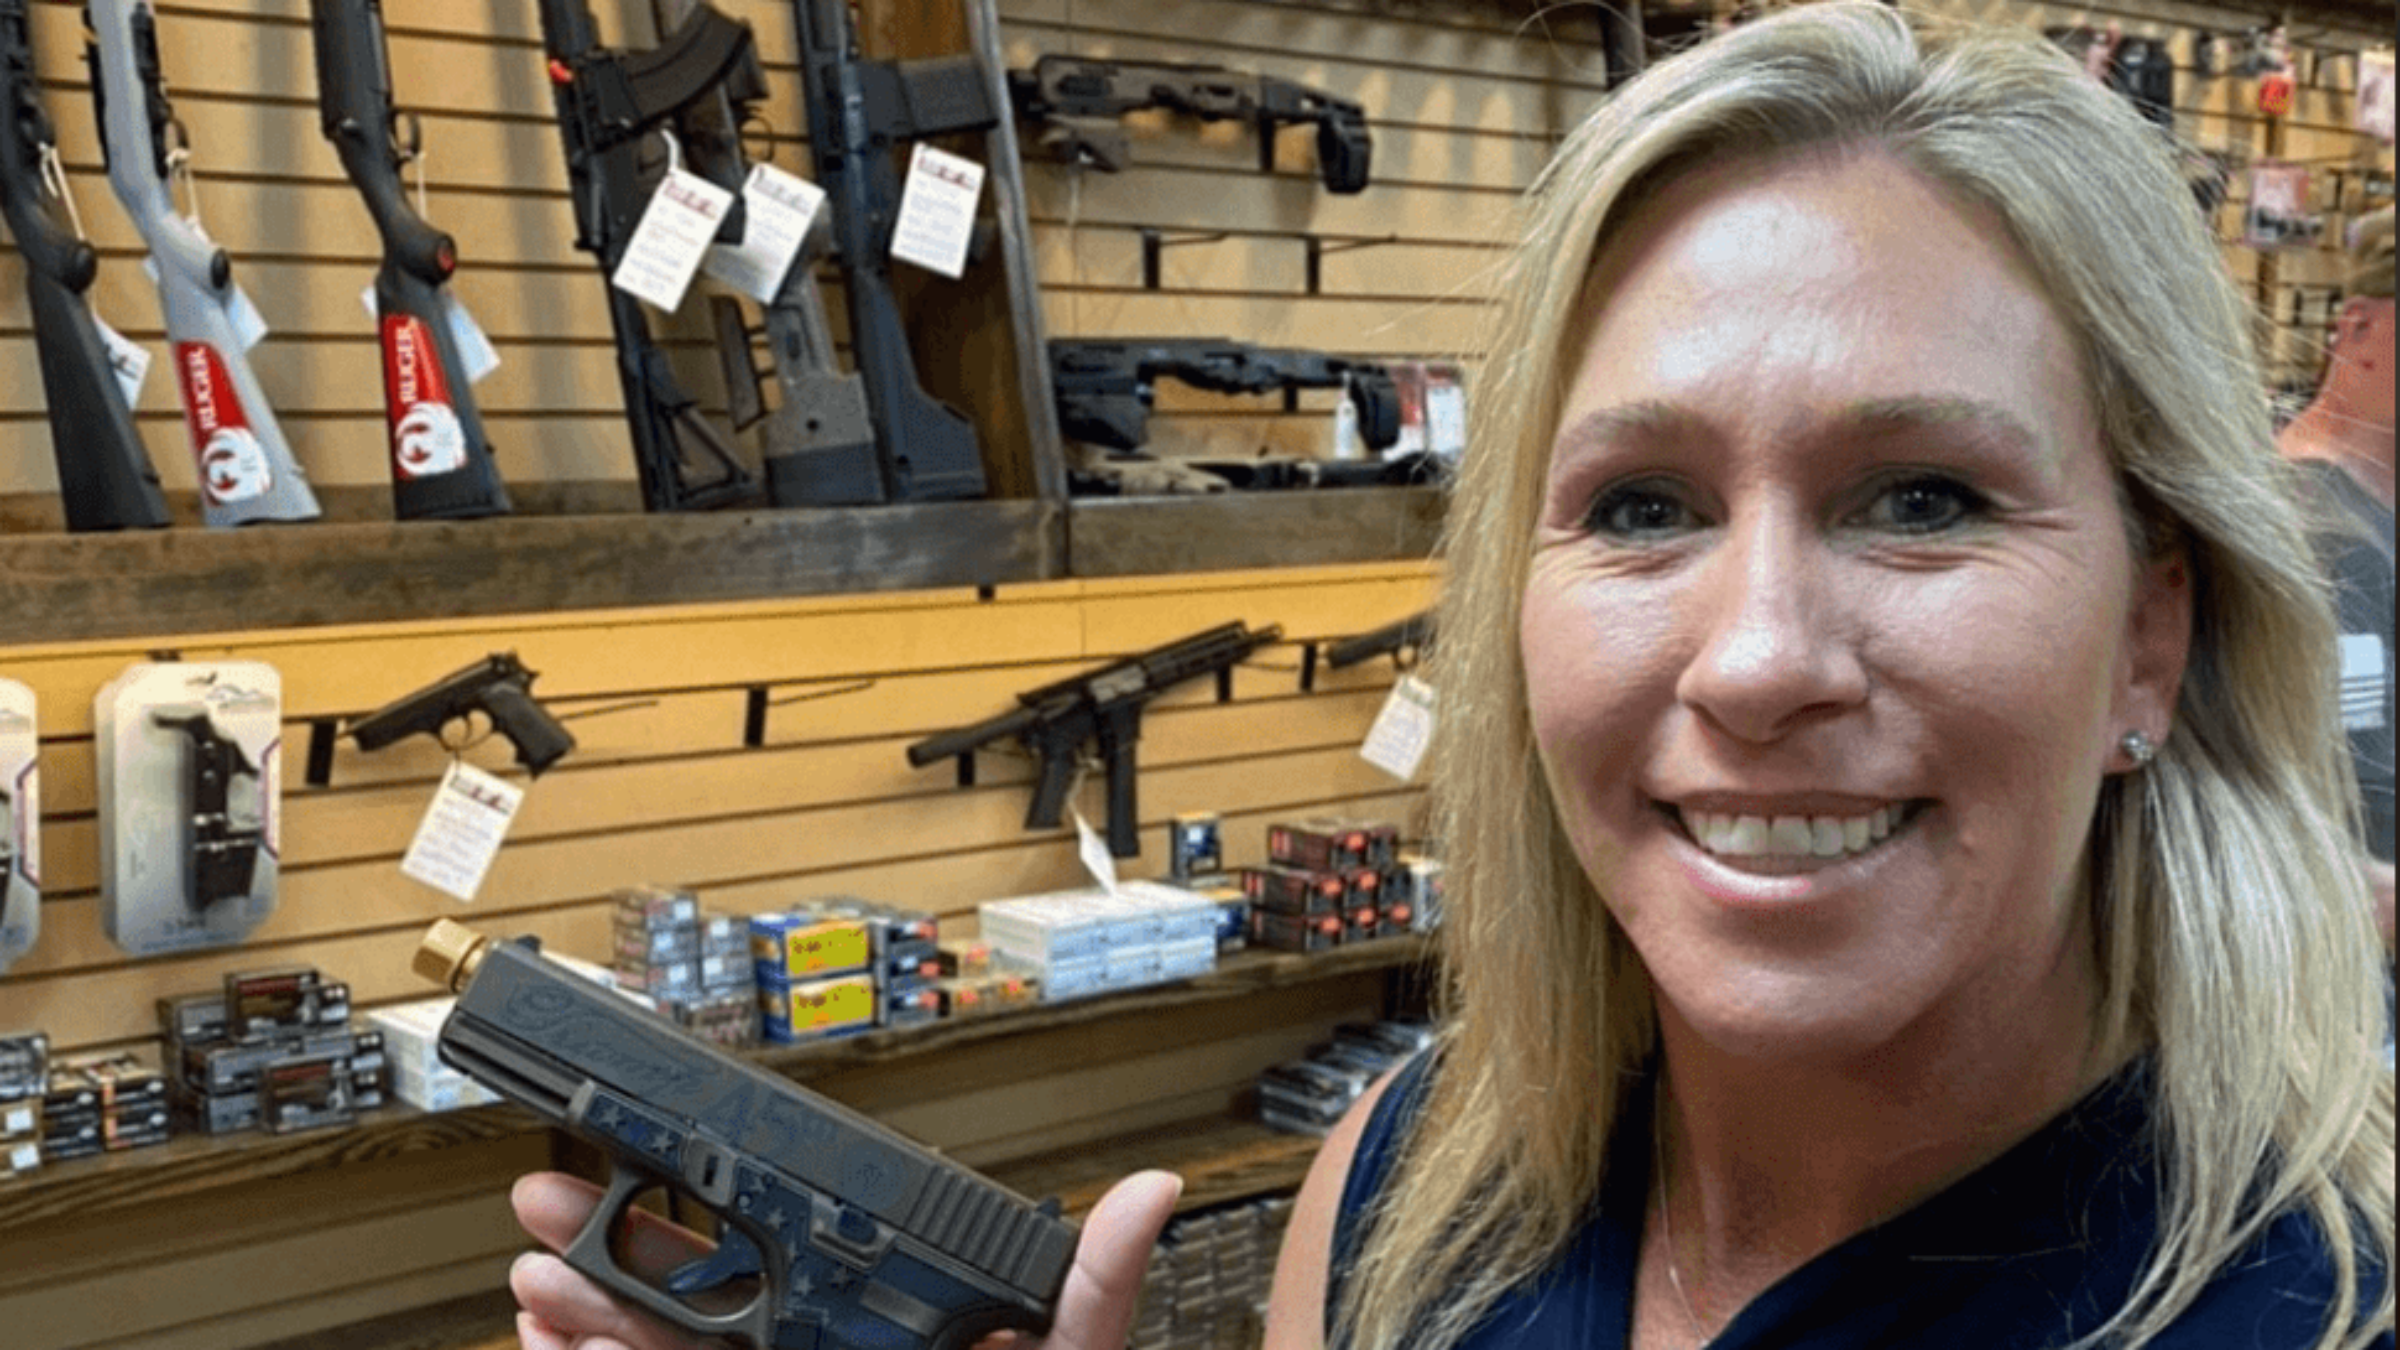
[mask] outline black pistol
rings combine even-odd
[[[414,968],[459,995],[436,1040],[441,1059],[607,1153],[611,1172],[608,1193],[562,1256],[569,1265],[643,1309],[694,1334],[730,1337],[753,1350],[961,1350],[995,1330],[1047,1330],[1078,1238],[1052,1204],[1037,1206],[864,1116],[702,1042],[542,957],[531,940],[500,943],[445,919],[428,930]],[[716,1251],[653,1285],[621,1267],[610,1243],[637,1196],[659,1186],[694,1198],[722,1220],[724,1235]],[[748,1299],[730,1310],[710,1303],[744,1291]]]
[[[181,733],[188,742],[185,779],[187,798],[182,816],[185,827],[186,899],[193,914],[202,915],[219,900],[251,893],[265,825],[258,810],[260,770],[237,742],[218,733],[207,709],[194,704],[153,709],[151,716],[157,726]]]
[[[444,725],[480,712],[513,744],[519,764],[534,778],[574,748],[575,738],[529,694],[535,675],[512,652],[495,653],[421,690],[402,697],[351,723],[346,731],[363,751],[377,751],[408,735],[423,733],[438,737]]]

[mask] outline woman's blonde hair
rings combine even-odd
[[[2085,867],[2103,996],[2096,1044],[2150,1051],[2163,1197],[2158,1242],[2127,1304],[2084,1344],[2138,1346],[2167,1327],[2272,1218],[2297,1209],[2321,1227],[2337,1265],[2338,1289],[2321,1347],[2361,1346],[2393,1325],[2393,1078],[2381,1059],[2380,952],[2350,829],[2357,806],[2339,731],[2330,604],[2279,475],[2245,310],[2160,133],[2029,32],[1928,29],[1879,4],[1833,3],[1794,10],[1720,36],[1658,65],[1606,101],[1568,140],[1528,196],[1444,544],[1448,576],[1431,676],[1444,695],[1433,800],[1450,871],[1443,1051],[1339,1309],[1343,1334],[1358,1348],[1451,1346],[1494,1301],[1549,1262],[1591,1211],[1612,1129],[1656,1044],[1648,976],[1571,853],[1536,758],[1518,638],[1521,589],[1588,275],[1626,211],[1682,169],[1726,157],[1862,151],[1883,154],[2000,218],[2077,336],[2136,547],[2184,549],[2195,575],[2193,646],[2170,736],[2148,770],[2104,782]]]

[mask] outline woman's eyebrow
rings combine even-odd
[[[1877,438],[1934,433],[2005,455],[2029,458],[2040,454],[2044,440],[2018,416],[1996,404],[1960,396],[1928,395],[1866,399],[1846,405],[1828,418],[1806,417],[1787,427],[1784,434],[1815,443],[1865,436]],[[1554,457],[1705,438],[1715,433],[1706,415],[1696,408],[1665,400],[1639,400],[1585,412],[1565,425],[1554,439]]]

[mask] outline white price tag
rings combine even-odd
[[[1435,692],[1432,686],[1410,673],[1400,678],[1374,722],[1361,749],[1361,759],[1404,781],[1414,778],[1435,727]]]
[[[125,338],[95,314],[94,322],[106,348],[109,360],[129,409],[138,407],[139,395],[152,359],[147,349]]]
[[[799,252],[826,194],[813,183],[767,163],[754,164],[742,192],[745,216],[744,235],[741,245],[712,245],[703,266],[709,275],[763,304],[773,301]]]
[[[226,314],[234,330],[241,349],[246,352],[254,348],[268,335],[269,329],[267,323],[242,287],[235,285],[230,287],[226,302]]]
[[[1360,428],[1360,422],[1355,402],[1349,395],[1349,387],[1346,380],[1342,399],[1338,401],[1334,415],[1331,457],[1338,460],[1360,460],[1367,457],[1367,449]]]
[[[670,168],[648,205],[611,280],[615,286],[669,313],[678,308],[732,201],[734,194],[680,168]]]
[[[962,277],[985,171],[982,165],[920,142],[913,146],[909,170],[891,246],[891,256],[955,279]]]
[[[1439,457],[1455,461],[1464,453],[1467,435],[1465,391],[1459,385],[1446,383],[1429,383],[1425,393],[1426,429],[1426,448]]]
[[[451,292],[443,290],[442,305],[445,318],[464,369],[462,373],[469,384],[479,381],[494,371],[500,363],[500,357],[484,332],[463,303]]]
[[[1087,871],[1109,895],[1117,894],[1119,885],[1113,856],[1105,839],[1091,827],[1078,810],[1070,808],[1079,841],[1079,856]]]
[[[401,864],[404,874],[464,901],[472,901],[499,848],[523,798],[524,791],[463,761],[453,760]]]

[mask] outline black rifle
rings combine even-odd
[[[207,709],[182,705],[152,710],[151,717],[158,726],[181,733],[187,742],[184,852],[186,902],[196,916],[224,898],[249,895],[254,885],[264,823],[257,812],[260,771],[237,742],[219,734]]]
[[[311,0],[322,131],[335,147],[346,173],[363,196],[384,247],[374,283],[384,369],[390,461],[397,518],[465,518],[507,513],[510,508],[449,322],[444,288],[458,265],[455,242],[416,213],[406,197],[400,170],[415,153],[415,122],[405,142],[399,134],[400,118],[393,108],[381,0]]]
[[[1074,780],[1082,747],[1095,742],[1108,776],[1108,843],[1113,857],[1138,857],[1134,751],[1144,706],[1168,689],[1204,675],[1216,675],[1220,699],[1230,697],[1231,668],[1282,636],[1279,625],[1253,631],[1237,621],[1017,696],[1020,707],[975,725],[937,735],[907,747],[907,759],[918,768],[949,757],[958,759],[962,782],[971,781],[973,752],[1013,738],[1039,760],[1039,781],[1025,821],[1028,829],[1057,827]]]
[[[863,1115],[707,1044],[542,957],[532,939],[497,943],[446,919],[427,932],[414,968],[459,995],[436,1040],[441,1059],[607,1154],[610,1189],[562,1256],[568,1264],[638,1306],[698,1336],[729,1336],[754,1349],[877,1350],[910,1346],[962,1350],[993,1330],[1047,1330],[1078,1239],[1053,1204],[1034,1204]],[[652,1284],[622,1268],[611,1245],[636,1198],[656,1186],[694,1198],[722,1221],[724,1237],[714,1253]],[[755,1289],[738,1307],[702,1306],[708,1296],[736,1297]]]
[[[351,723],[346,730],[363,751],[376,751],[412,733],[439,736],[444,725],[480,712],[515,748],[517,761],[535,778],[576,746],[573,736],[531,696],[530,687],[536,676],[512,653],[496,653]]]
[[[702,3],[655,50],[631,53],[600,47],[593,15],[586,0],[540,0],[540,15],[557,117],[565,147],[578,247],[596,256],[605,277],[614,275],[650,197],[642,143],[682,110],[727,84],[764,94],[750,27]],[[709,509],[752,500],[756,481],[724,434],[702,416],[651,333],[640,300],[610,284],[607,289],[622,385],[644,503],[652,512]],[[689,475],[695,454],[714,465],[714,476],[696,481]],[[734,228],[740,216],[730,213],[725,226]]]
[[[920,384],[892,288],[890,250],[901,195],[893,148],[931,136],[987,130],[998,122],[983,70],[972,55],[904,61],[871,61],[860,57],[847,0],[794,0],[811,149],[817,183],[827,194],[847,302],[853,358],[866,383],[879,456],[882,501],[980,498],[987,486],[976,431],[966,417],[928,394]],[[844,483],[821,490],[854,493],[863,485]]]
[[[1156,380],[1166,376],[1215,393],[1253,393],[1348,386],[1365,446],[1378,452],[1398,441],[1400,412],[1397,387],[1385,367],[1320,352],[1257,347],[1224,339],[1136,339],[1116,341],[1054,340],[1048,343],[1055,397],[1065,436],[1120,451],[1133,452],[1145,442]]]
[[[163,527],[170,522],[157,475],[144,448],[86,295],[97,274],[97,257],[93,248],[53,213],[46,165],[55,155],[55,129],[39,96],[25,0],[0,0],[0,136],[0,204],[23,259],[66,524],[71,532]]]
[[[1066,159],[1113,173],[1123,169],[1128,138],[1115,121],[1127,112],[1159,106],[1210,121],[1237,119],[1252,123],[1258,136],[1261,172],[1273,171],[1277,130],[1292,123],[1314,123],[1320,176],[1326,189],[1339,195],[1361,192],[1368,183],[1372,145],[1361,105],[1295,83],[1206,65],[1127,63],[1045,54],[1029,69],[1008,72],[1010,93],[1019,117],[1043,123],[1043,142]]]
[[[744,316],[742,302],[729,295],[710,296],[714,331],[723,368],[730,420],[737,432],[765,419],[760,452],[769,503],[779,506],[871,504],[886,499],[866,390],[861,376],[840,370],[814,266],[832,248],[823,210],[764,310],[763,326],[781,396],[771,414],[764,404],[754,352],[756,336]],[[740,131],[765,91],[763,82],[729,81],[677,111],[673,124],[688,169],[739,194],[751,171]],[[653,0],[652,7],[662,31],[684,22],[699,0]]]

